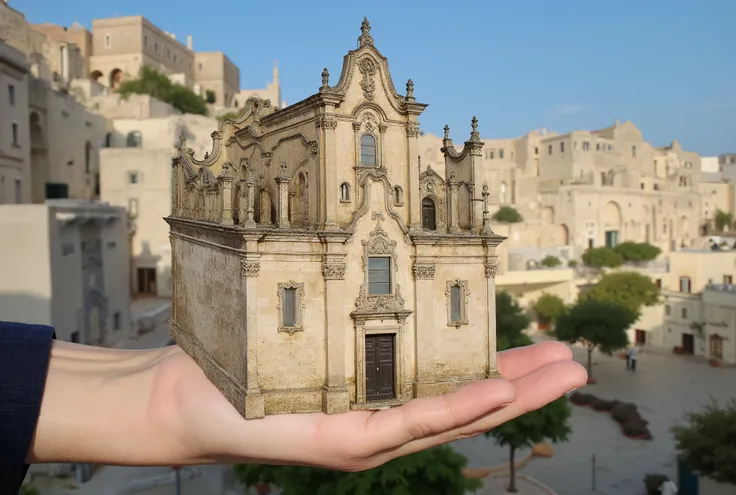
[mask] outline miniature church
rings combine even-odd
[[[283,109],[276,108],[267,100],[249,99],[238,119],[223,121],[213,135],[213,151],[198,160],[183,140],[173,161],[172,213],[168,219],[172,251],[172,302],[171,335],[246,419],[275,414],[315,412],[337,413],[355,409],[379,409],[399,405],[414,398],[446,393],[473,381],[496,376],[495,249],[504,238],[492,233],[488,209],[488,186],[482,183],[481,156],[482,146],[474,117],[462,150],[455,149],[446,125],[443,146],[445,169],[442,174],[422,165],[418,150],[419,118],[427,105],[415,100],[413,81],[407,81],[405,94],[398,93],[390,75],[387,59],[376,49],[368,20],[363,21],[357,47],[346,54],[339,80],[333,85],[325,68],[318,93]]]

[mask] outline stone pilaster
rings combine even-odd
[[[225,163],[218,179],[219,179],[221,186],[221,214],[220,225],[234,225],[233,214],[233,192],[234,176],[232,167],[229,163]]]
[[[436,325],[433,316],[433,305],[428,303],[433,300],[433,282],[435,275],[435,264],[423,262],[415,262],[412,268],[415,284],[416,311],[415,318],[416,330],[415,334],[416,344],[416,373],[414,389],[414,396],[419,397],[432,394],[433,387],[436,377],[436,361],[431,358],[437,354],[433,350],[438,345]]]
[[[322,396],[323,412],[330,414],[349,410],[349,396],[345,376],[345,335],[346,327],[341,324],[343,294],[346,265],[344,255],[328,252],[323,259],[322,270],[325,286],[324,296],[325,300],[326,370],[325,385]],[[332,247],[328,243],[328,250]]]
[[[459,190],[460,182],[455,179],[455,174],[453,172],[448,183],[449,211],[448,228],[449,233],[454,234],[460,232],[459,221]]]
[[[255,227],[256,223],[254,219],[255,205],[255,182],[251,177],[247,182],[246,207],[246,213],[244,227]]]
[[[245,319],[246,386],[245,395],[245,418],[248,419],[265,417],[264,400],[259,387],[258,344],[258,279],[260,268],[259,253],[246,253],[245,258],[241,260],[241,269],[243,281],[246,312]],[[246,244],[258,242],[254,241],[246,241]]]
[[[406,195],[409,209],[409,227],[410,231],[420,232],[422,228],[421,211],[421,195],[419,177],[420,171],[415,167],[419,162],[419,146],[418,142],[419,132],[419,124],[415,116],[410,116],[410,120],[407,124],[406,132],[407,138],[407,148],[408,152],[407,161],[410,165],[409,170],[409,187]]]
[[[240,179],[238,182],[237,192],[238,196],[238,225],[244,225],[247,213],[247,187],[245,179]]]
[[[291,181],[287,174],[287,166],[284,161],[281,166],[281,174],[275,179],[278,185],[277,210],[277,227],[280,228],[285,229],[290,227],[289,216],[289,184]]]
[[[486,373],[487,377],[500,377],[497,366],[497,351],[496,328],[496,294],[495,279],[498,269],[498,256],[491,256],[486,259],[484,267],[487,284],[486,290],[487,308],[487,335],[488,355]]]
[[[324,214],[322,222],[324,230],[335,230],[340,229],[337,220],[337,210],[339,203],[339,197],[338,174],[335,173],[337,164],[336,147],[336,131],[338,123],[337,119],[332,116],[323,116],[317,118],[316,125],[322,135],[323,144],[321,147],[323,164],[322,168],[323,172],[325,188],[322,195],[324,199],[323,208]]]

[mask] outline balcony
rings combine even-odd
[[[736,307],[736,285],[732,284],[722,284],[708,283],[703,290],[702,297],[704,304],[729,307]]]

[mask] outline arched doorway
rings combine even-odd
[[[605,235],[605,246],[611,248],[615,247],[620,241],[619,237],[622,226],[622,218],[620,206],[615,202],[611,201],[606,204],[604,208],[602,222]]]

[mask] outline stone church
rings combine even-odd
[[[496,366],[495,299],[496,247],[504,238],[492,233],[488,209],[488,185],[482,183],[481,150],[476,118],[472,119],[470,136],[460,151],[454,147],[446,126],[442,150],[446,165],[443,176],[421,163],[418,147],[419,117],[427,105],[415,100],[413,81],[407,81],[405,94],[399,94],[391,78],[387,59],[375,48],[368,21],[364,19],[357,47],[346,54],[339,80],[333,85],[325,68],[318,93],[283,109],[276,108],[268,100],[250,99],[238,119],[224,121],[213,135],[213,150],[198,160],[183,140],[173,164],[172,213],[168,219],[172,249],[173,304],[170,332],[180,346],[197,361],[211,380],[247,419],[273,414],[323,411],[333,414],[354,409],[378,409],[401,404],[413,398],[448,392],[466,383],[498,375]]]

